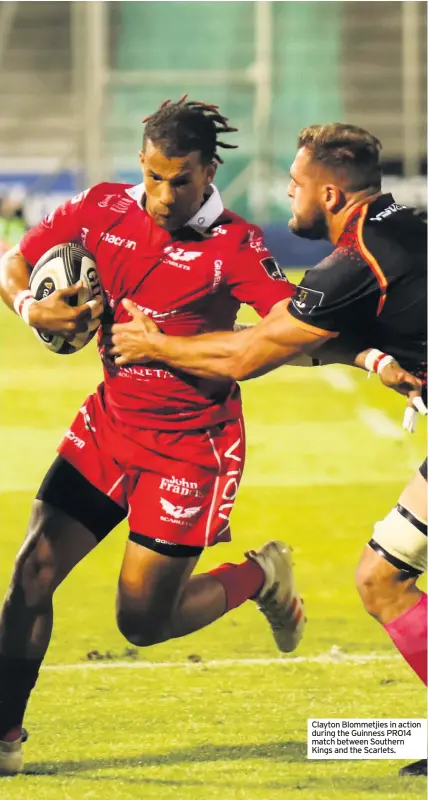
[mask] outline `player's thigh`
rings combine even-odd
[[[41,485],[34,502],[25,541],[18,554],[16,565],[16,577],[34,588],[35,593],[42,590],[46,592],[53,591],[80,560],[96,546],[125,515],[125,511],[91,484],[78,470],[67,462],[62,456],[58,456],[47,473]]]
[[[428,500],[427,489],[427,458],[418,470],[403,491],[398,501],[401,506],[414,514],[417,518],[426,523],[427,521],[427,504]]]
[[[392,587],[396,592],[399,587],[403,591],[415,584],[419,576],[427,569],[427,527],[426,462],[412,478],[401,494],[397,506],[390,511],[384,519],[375,524],[373,535],[363,552],[357,570],[357,587],[363,592],[371,588],[377,591],[388,591],[387,586]]]
[[[230,540],[230,515],[237,495],[245,458],[245,443],[243,427],[239,419],[210,429],[180,436],[166,433],[156,438],[157,450],[156,457],[148,461],[150,468],[134,474],[131,479],[128,494],[130,537],[136,543],[165,555],[189,557],[200,554],[201,550],[218,542]]]

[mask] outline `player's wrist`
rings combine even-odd
[[[31,310],[38,302],[29,288],[18,292],[13,301],[13,307],[16,314],[20,316],[27,325],[32,325],[30,318],[32,315]]]
[[[374,372],[380,376],[382,372],[387,366],[395,361],[394,357],[377,349],[370,349],[365,357],[364,363],[364,367],[369,374]]]
[[[167,355],[167,351],[168,337],[159,331],[155,331],[157,332],[152,332],[147,335],[148,342],[150,347],[150,357],[156,360],[161,360]]]

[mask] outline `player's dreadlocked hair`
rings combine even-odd
[[[167,157],[181,157],[193,151],[199,151],[201,155],[201,163],[206,164],[216,161],[222,165],[223,161],[217,152],[217,148],[234,149],[238,146],[218,141],[218,135],[238,131],[229,125],[227,117],[223,116],[216,105],[210,105],[200,101],[187,101],[187,95],[183,95],[175,104],[169,100],[164,100],[156,112],[142,120],[146,123],[143,139],[143,150],[148,139],[159,146]]]

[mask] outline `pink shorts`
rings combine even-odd
[[[245,432],[242,418],[203,430],[178,432],[138,429],[118,423],[105,410],[102,391],[88,397],[58,448],[58,452],[92,484],[126,511],[132,533],[152,538],[164,544],[183,545],[202,548],[230,539],[229,517],[237,494],[245,459]]]

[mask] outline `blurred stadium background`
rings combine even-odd
[[[0,782],[1,800],[58,800],[155,798],[165,800],[351,800],[425,797],[424,781],[397,780],[397,761],[306,761],[307,717],[423,717],[425,695],[410,670],[397,659],[384,632],[363,612],[352,582],[355,564],[376,520],[384,517],[426,449],[423,424],[412,438],[401,431],[402,400],[355,370],[331,367],[313,371],[286,367],[243,387],[249,446],[246,471],[234,515],[234,541],[202,555],[201,571],[225,560],[241,560],[243,551],[271,538],[284,538],[294,545],[298,580],[305,600],[310,624],[296,658],[279,659],[268,628],[250,603],[196,635],[142,651],[129,648],[114,625],[115,586],[127,531],[124,525],[81,564],[57,592],[53,642],[26,720],[31,734],[26,753],[30,775]],[[382,139],[387,181],[400,202],[426,207],[425,2],[56,2],[0,2],[0,187],[3,248],[70,194],[106,178],[138,181],[137,159],[144,118],[166,97],[189,96],[217,103],[239,129],[239,150],[229,152],[218,176],[227,204],[262,225],[277,257],[286,268],[311,266],[327,247],[288,237],[287,172],[300,126],[321,120],[344,120],[366,127]],[[45,352],[27,327],[3,307],[0,311],[2,369],[0,375],[0,428],[3,455],[0,465],[2,539],[0,565],[0,596],[5,592],[16,552],[21,543],[32,499],[63,432],[101,375],[94,345],[69,360]]]
[[[290,240],[283,222],[289,211],[286,194],[287,176],[299,128],[312,122],[338,120],[365,126],[382,140],[387,182],[401,203],[426,206],[426,3],[422,2],[209,2],[58,2],[1,2],[0,7],[0,194],[7,208],[23,202],[25,219],[32,224],[73,192],[105,179],[137,181],[142,118],[153,111],[165,97],[178,98],[182,92],[217,103],[239,129],[239,150],[230,152],[217,178],[228,205],[266,227],[269,242],[284,266],[312,264],[324,247]]]

